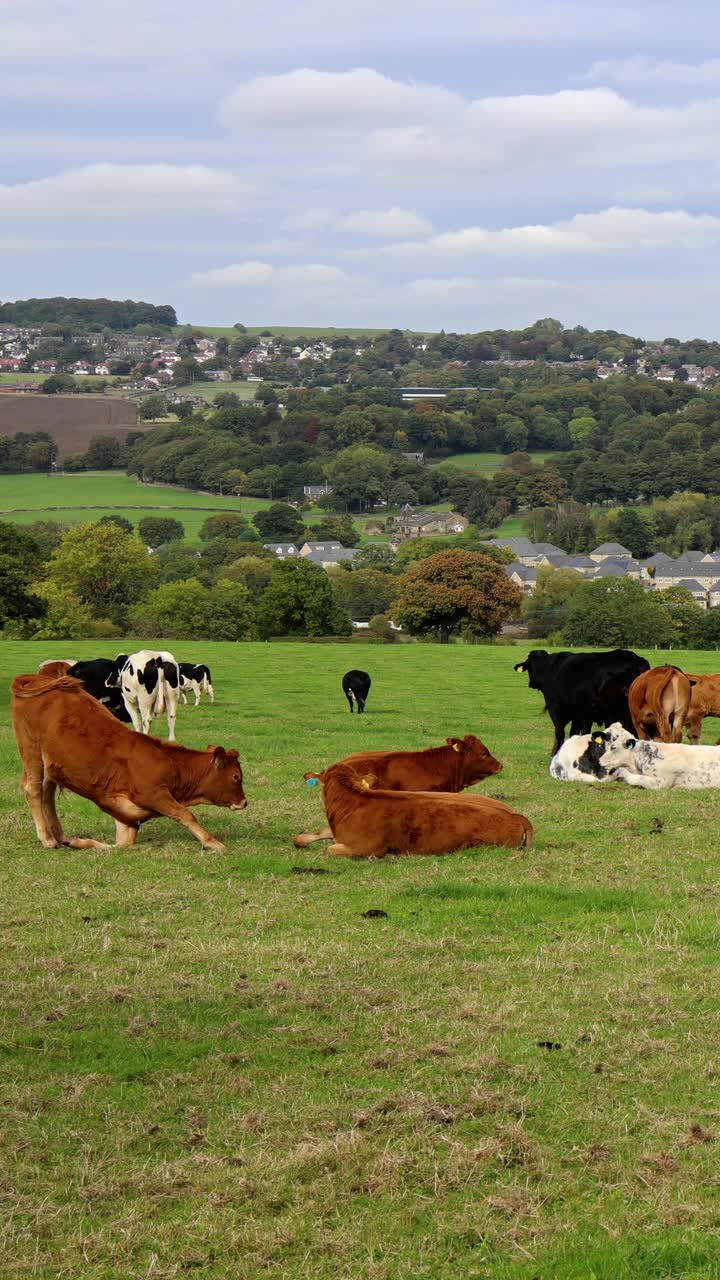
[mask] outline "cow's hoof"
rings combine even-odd
[[[202,845],[204,849],[219,853],[226,853],[226,846],[220,841],[213,838]]]

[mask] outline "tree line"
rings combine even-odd
[[[152,326],[154,333],[158,328],[173,328],[178,324],[175,309],[169,305],[158,305],[140,301],[99,298],[53,297],[18,300],[0,304],[0,324],[12,324],[27,327],[39,326],[49,323],[71,325],[77,329],[98,330],[104,328],[116,330],[130,330],[139,324]]]

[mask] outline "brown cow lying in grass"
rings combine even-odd
[[[212,804],[237,810],[247,807],[237,751],[212,745],[202,752],[132,732],[86,692],[79,680],[66,676],[55,678],[42,674],[17,676],[12,683],[12,723],[23,767],[22,786],[43,847],[108,848],[107,844],[89,838],[65,838],[55,807],[55,795],[58,785],[90,800],[116,820],[116,846],[133,846],[140,824],[158,815],[174,819],[193,833],[205,848],[221,852],[225,847],[199,824],[187,806],[197,804]]]
[[[720,674],[690,674],[688,677],[692,684],[690,705],[685,724],[688,735],[688,742],[692,745],[698,745],[701,740],[703,721],[705,717],[720,717]]]
[[[682,733],[691,698],[691,682],[686,674],[674,666],[666,665],[642,673],[631,684],[628,695],[630,714],[638,736],[641,740],[657,740],[667,743],[681,743]]]
[[[335,842],[328,847],[327,854],[346,857],[382,857],[391,852],[402,854],[446,854],[462,848],[484,845],[527,848],[532,842],[533,828],[528,819],[501,802],[485,797],[432,792],[407,792],[376,789],[374,775],[363,776],[343,761],[318,774],[307,773],[305,779],[318,779],[323,785],[325,809]]]
[[[374,774],[376,789],[457,793],[502,770],[502,765],[475,735],[469,734],[462,738],[448,738],[444,746],[416,751],[373,751],[353,754],[338,762],[349,765],[360,774]],[[294,842],[297,847],[306,847],[312,842],[333,837],[333,831],[327,827],[319,831],[302,833],[295,837]]]

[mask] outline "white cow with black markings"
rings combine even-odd
[[[549,768],[550,776],[558,780],[588,783],[607,782],[613,780],[613,772],[600,765],[600,758],[606,746],[600,739],[600,734],[589,734],[572,735],[565,741],[552,759]]]
[[[137,732],[149,733],[151,722],[167,712],[168,730],[168,739],[175,742],[175,722],[180,690],[179,666],[173,655],[166,651],[139,651],[131,655],[120,655],[116,661],[117,672],[116,683],[120,687],[125,705]]]
[[[692,746],[684,744],[640,740],[627,732],[618,721],[601,734],[606,748],[600,758],[600,765],[613,770],[615,778],[635,787],[654,790],[668,789],[676,787],[686,789],[720,788],[720,746]]]

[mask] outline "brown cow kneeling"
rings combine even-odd
[[[670,664],[651,669],[637,677],[630,686],[628,700],[631,717],[639,738],[645,740],[657,740],[667,743],[681,743],[683,728],[691,699],[691,681],[685,673]]]
[[[225,847],[199,824],[187,806],[207,803],[237,810],[247,807],[237,751],[213,745],[202,752],[132,732],[83,689],[82,682],[72,677],[49,678],[43,674],[17,676],[12,683],[12,723],[23,767],[22,785],[42,847],[109,848],[107,844],[89,838],[66,839],[55,809],[55,795],[58,785],[88,799],[116,820],[116,846],[126,847],[135,844],[139,824],[161,815],[175,820],[192,832],[204,847],[222,852]]]
[[[325,809],[335,842],[328,847],[327,854],[346,857],[382,857],[391,852],[399,854],[446,854],[459,849],[481,845],[528,847],[535,833],[528,819],[501,802],[482,796],[464,796],[435,792],[407,792],[376,789],[374,775],[363,777],[345,762],[331,767],[320,774],[307,773],[305,779],[318,779],[323,785]]]
[[[457,793],[501,771],[503,766],[475,735],[469,734],[462,738],[448,738],[444,746],[416,751],[374,751],[352,754],[337,763],[348,764],[360,774],[374,774],[376,789],[404,791],[421,791]],[[305,847],[317,840],[332,838],[333,832],[328,826],[319,831],[301,833],[294,838],[295,847]]]

